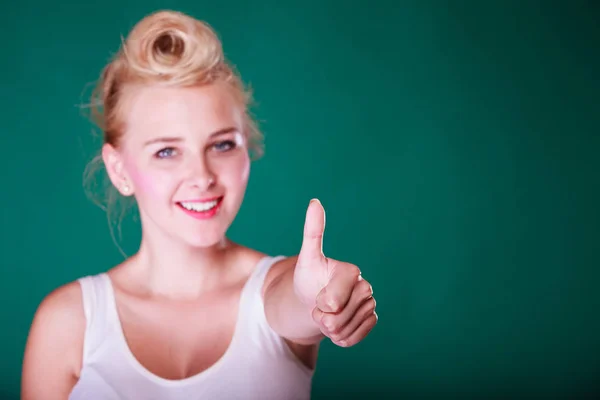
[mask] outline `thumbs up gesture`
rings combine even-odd
[[[337,345],[345,347],[352,346],[363,340],[376,324],[378,317],[375,311],[375,302],[371,285],[362,278],[359,268],[355,265],[327,258],[323,253],[322,247],[325,224],[325,212],[319,200],[311,200],[307,210],[302,247],[298,256],[294,272],[293,283],[294,292],[301,302],[313,308],[312,319],[319,327],[322,333],[333,341]]]

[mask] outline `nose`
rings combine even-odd
[[[205,157],[199,156],[201,157],[195,157],[189,161],[188,168],[188,172],[187,176],[191,186],[196,187],[203,191],[208,189],[215,184],[216,178],[210,167],[210,166]]]

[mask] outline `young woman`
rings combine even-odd
[[[248,113],[249,96],[238,76],[224,59],[221,43],[209,26],[182,13],[163,11],[147,16],[133,28],[116,57],[104,68],[99,85],[104,135],[102,160],[114,188],[123,196],[134,196],[140,215],[143,236],[137,253],[108,272],[80,278],[53,291],[41,303],[35,315],[26,346],[22,376],[22,400],[83,399],[309,399],[319,342],[326,336],[339,346],[353,346],[364,338],[378,321],[371,287],[355,265],[326,258],[321,249],[326,215],[319,201],[311,201],[307,209],[302,246],[297,257],[269,256],[230,241],[225,235],[242,204],[250,169],[250,152],[260,152],[260,134]]]

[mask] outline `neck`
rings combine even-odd
[[[168,237],[153,237],[149,235],[143,235],[139,250],[133,258],[134,269],[137,280],[143,286],[142,290],[146,291],[149,295],[175,299],[191,299],[196,298],[203,293],[216,289],[223,284],[230,272],[228,268],[235,244],[224,237],[221,242],[210,247],[200,248],[187,245]]]

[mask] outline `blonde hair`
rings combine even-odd
[[[88,107],[92,121],[103,131],[103,142],[118,148],[125,130],[124,116],[127,93],[130,88],[146,84],[182,87],[190,87],[210,84],[219,81],[227,83],[237,101],[244,110],[244,131],[252,158],[256,159],[263,155],[262,135],[249,110],[252,103],[251,90],[245,86],[235,68],[226,60],[219,37],[209,24],[177,11],[163,10],[150,14],[137,23],[122,42],[120,49],[103,69],[92,95],[91,103]],[[105,196],[99,200],[95,194],[98,182],[93,178],[103,164],[101,155],[97,155],[88,165],[84,173],[85,182],[89,185],[87,194],[93,201],[107,212],[111,234],[115,240],[111,223],[115,212],[118,212],[118,231],[121,236],[121,221],[131,203],[125,203],[125,207],[117,207],[118,203],[123,199],[104,174],[105,186],[102,190]]]

